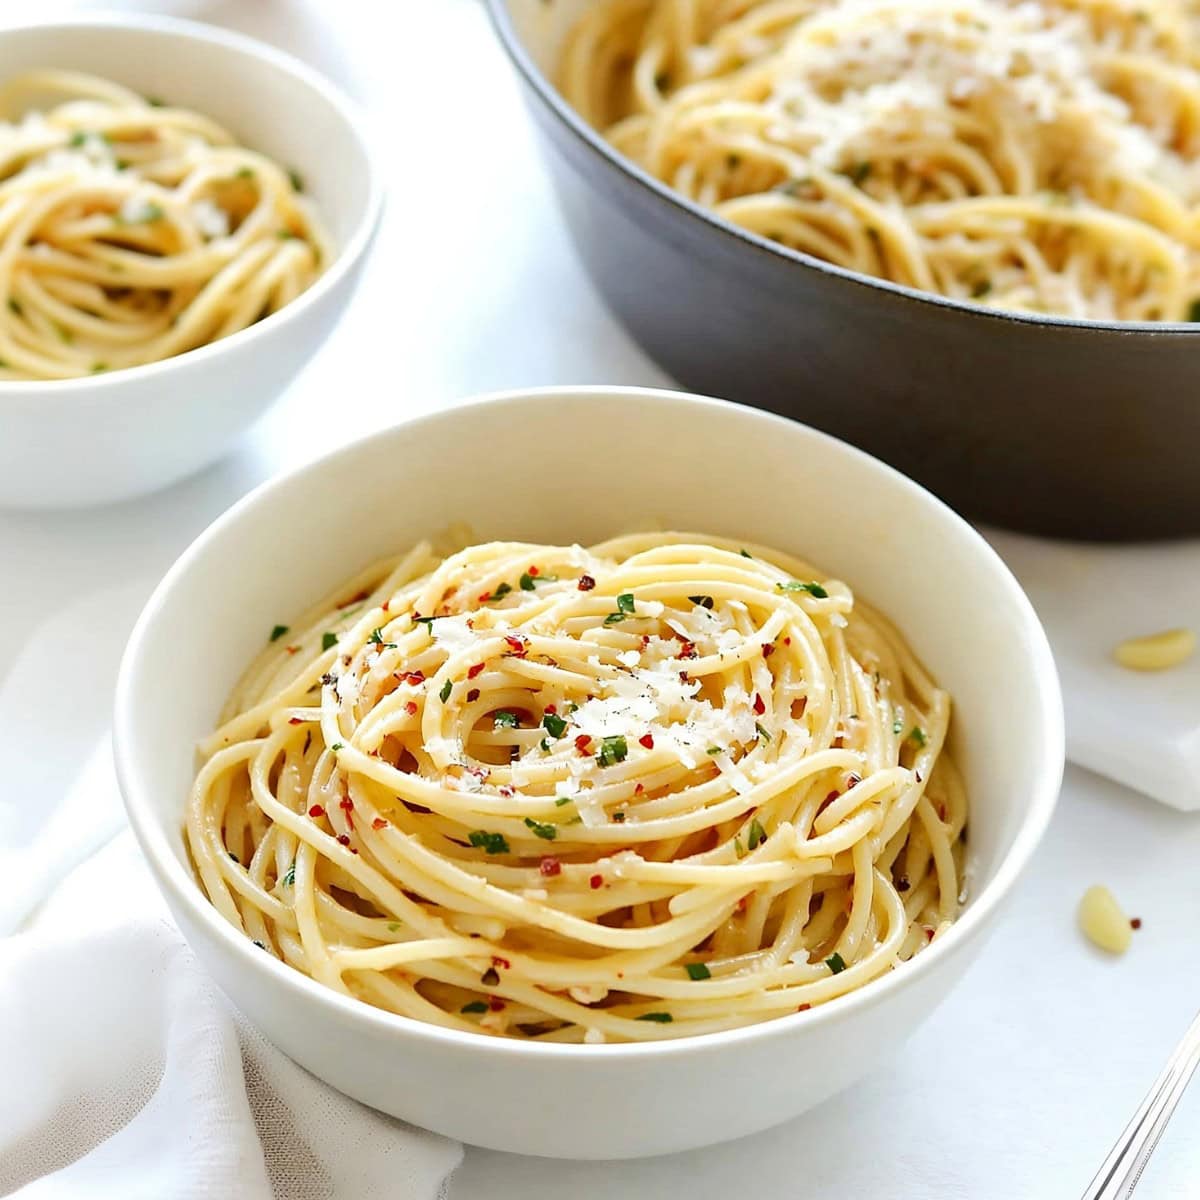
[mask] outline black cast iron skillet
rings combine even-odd
[[[741,230],[671,191],[617,153],[566,104],[538,65],[565,16],[562,0],[486,0],[496,31],[519,72],[573,238],[587,269],[617,317],[650,355],[689,389],[773,410],[833,433],[883,458],[977,520],[1048,535],[1093,539],[1142,539],[1200,533],[1200,324],[1105,323],[993,312],[844,270]],[[578,13],[581,0],[564,0]]]

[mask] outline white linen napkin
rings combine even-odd
[[[447,1177],[461,1159],[461,1146],[370,1110],[322,1084],[274,1048],[238,1014],[201,969],[172,922],[129,831],[124,831],[66,877],[28,930],[0,941],[0,1061],[5,1087],[0,1088],[0,1194],[27,1200],[251,1200],[330,1198],[433,1200],[444,1195]],[[103,813],[120,812],[106,745],[66,803],[77,812],[87,802]]]
[[[1068,759],[1176,808],[1200,810],[1200,653],[1184,664],[1162,672],[1138,673],[1118,666],[1111,657],[1113,648],[1125,639],[1183,626],[1200,632],[1200,541],[1127,546],[1089,545],[1046,541],[986,529],[984,534],[1024,585],[1046,629],[1061,677],[1065,704]]]

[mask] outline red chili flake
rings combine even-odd
[[[349,795],[344,795],[339,801],[339,807],[348,813],[354,809],[354,803],[352,799]]]
[[[489,1009],[493,1012],[499,1012],[504,1010],[505,1006],[504,1001],[496,997],[489,997]]]
[[[802,1012],[807,1011],[811,1009],[811,1004],[807,1003],[801,1003],[797,1008],[796,1012]]]
[[[356,847],[349,847],[351,853],[357,855],[359,852]]]
[[[486,663],[481,662],[471,666],[468,670],[467,675],[467,679],[474,679],[485,670]]]
[[[635,795],[639,795],[643,793],[645,789],[644,788],[644,784],[638,782],[635,788]]]
[[[652,734],[648,733],[638,739],[639,744],[648,750],[652,750],[654,747],[654,742]]]
[[[364,589],[347,599],[337,604],[337,608],[344,608],[356,603],[364,601],[369,597],[369,590]]]
[[[790,636],[783,638],[784,646],[790,646],[791,642]]]
[[[388,612],[390,608],[390,601],[385,601],[381,607],[383,612]]]
[[[834,738],[830,746],[835,749],[839,749],[844,748],[844,741],[843,736],[840,734]]]
[[[479,698],[480,693],[479,689],[470,689],[467,694],[466,698],[468,703],[473,702]]]
[[[739,899],[736,906],[736,911],[739,913],[743,913],[747,908],[749,900],[749,893]]]
[[[298,653],[301,647],[297,645],[289,645],[284,648],[288,654],[291,655]]]
[[[482,603],[488,602],[491,598],[491,591],[480,594],[477,599],[477,602]]]
[[[642,634],[640,641],[641,649],[645,650],[648,646],[650,641],[650,635],[646,634]]]
[[[298,717],[289,718],[288,725],[298,725],[302,723],[302,719]]]
[[[342,846],[348,846],[350,842],[349,836],[345,833],[337,835],[337,840]]]
[[[1130,925],[1133,930],[1139,930],[1142,926],[1142,919],[1139,917],[1134,917],[1130,919]]]
[[[690,641],[684,640],[681,647],[678,658],[683,659],[694,659],[698,657],[695,645]]]
[[[402,678],[404,682],[413,686],[417,686],[425,682],[425,677],[424,673],[420,671],[406,673]]]
[[[945,821],[946,815],[945,807],[944,803],[939,803],[936,807],[936,812],[940,821]]]
[[[776,646],[772,643],[766,643],[761,645],[762,657],[767,658],[776,651]]]
[[[509,785],[502,785],[498,790],[500,796],[508,798],[515,794],[515,790],[513,786]]]
[[[583,591],[589,591],[595,588],[596,582],[594,578],[586,574],[582,574],[579,579],[577,585],[578,590]]]
[[[853,911],[853,897],[852,893],[848,893],[846,899],[844,907],[847,914],[851,914]]]
[[[511,965],[510,961],[504,958],[496,956],[492,956],[492,965],[500,969],[507,970],[511,970]]]
[[[679,671],[679,678],[681,682],[686,683],[690,682],[690,677],[686,671]]]
[[[577,750],[582,754],[588,754],[592,740],[590,735],[582,734],[574,738],[574,744]]]
[[[415,701],[410,700],[405,705],[405,711],[411,716],[416,714],[418,710],[418,706]]]
[[[525,657],[528,653],[528,644],[525,638],[512,635],[505,635],[504,641],[510,649],[513,655],[517,657]]]
[[[540,573],[539,568],[535,565],[531,565],[528,569],[528,574],[532,577],[537,577]]]
[[[851,790],[861,782],[861,777],[855,773],[850,773],[847,778],[846,786],[846,790]]]
[[[840,794],[837,790],[828,793],[818,808],[817,815],[819,815],[826,807],[839,798]]]
[[[382,829],[388,826],[389,822],[385,819],[377,817],[372,822],[372,828],[377,831]]]
[[[589,882],[591,889],[599,889],[603,884],[604,880],[602,874],[595,874],[590,877]]]
[[[759,693],[756,693],[754,698],[753,709],[756,715],[763,715],[765,712],[765,703]]]
[[[323,806],[319,804],[313,804],[308,811],[309,817],[318,818],[325,815],[325,810]]]
[[[545,705],[544,710],[545,713],[555,714],[557,711],[557,706],[553,703]]]
[[[556,858],[552,856],[545,856],[540,861],[539,868],[540,874],[544,877],[555,877],[560,875],[562,870],[561,862]]]
[[[924,930],[927,941],[932,941],[935,933],[934,928],[926,926]]]

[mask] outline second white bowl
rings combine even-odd
[[[1061,699],[1049,647],[1030,604],[1000,559],[971,528],[927,492],[877,461],[824,435],[762,412],[674,393],[622,388],[577,388],[504,395],[384,431],[258,489],[210,527],[172,568],[140,617],[122,665],[114,720],[117,767],[132,826],[183,933],[222,987],[270,1039],[312,1072],[369,1105],[465,1141],[506,1151],[571,1158],[631,1157],[698,1147],[750,1133],[793,1117],[882,1062],[943,999],[975,955],[1048,823],[1060,782],[1064,756]],[[893,619],[955,702],[956,749],[969,797],[968,902],[958,922],[911,962],[857,991],[807,1012],[727,1032],[659,1043],[588,1046],[528,1044],[435,1027],[375,1009],[324,987],[262,952],[218,915],[192,877],[182,837],[183,809],[195,768],[195,742],[211,731],[227,694],[274,624],[296,614],[373,558],[400,551],[454,521],[468,521],[477,537],[584,543],[660,521],[663,526],[749,539],[801,554],[851,587]]]
[[[285,308],[235,335],[162,362],[77,380],[0,383],[0,507],[53,508],[115,501],[159,488],[217,459],[277,397],[325,339],[348,302],[380,217],[381,189],[354,106],[318,74],[295,59],[244,36],[194,23],[140,14],[62,21],[6,30],[0,38],[0,80],[37,66],[90,72],[214,118],[250,146],[299,171],[336,247],[336,257],[316,283]]]

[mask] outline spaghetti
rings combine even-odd
[[[946,745],[951,705],[886,621],[805,563],[767,549],[680,534],[637,534],[588,548],[492,542],[440,559],[427,545],[371,567],[290,627],[282,625],[235,689],[218,730],[205,741],[187,811],[186,836],[202,888],[222,915],[269,953],[331,988],[394,1012],[449,1028],[553,1042],[636,1041],[728,1029],[818,1005],[864,985],[919,951],[957,916],[967,801]]]
[[[72,378],[159,361],[233,334],[289,303],[313,283],[330,254],[330,244],[295,177],[264,156],[237,144],[229,133],[204,116],[147,99],[119,85],[89,75],[47,70],[21,75],[0,90],[0,196],[0,379],[50,380]],[[30,107],[52,97],[59,101],[49,108]]]
[[[622,153],[688,198],[751,232],[853,271],[994,308],[1127,321],[1200,320],[1200,27],[1189,7],[1170,0],[604,0],[584,13],[561,60],[561,86],[566,99]]]

